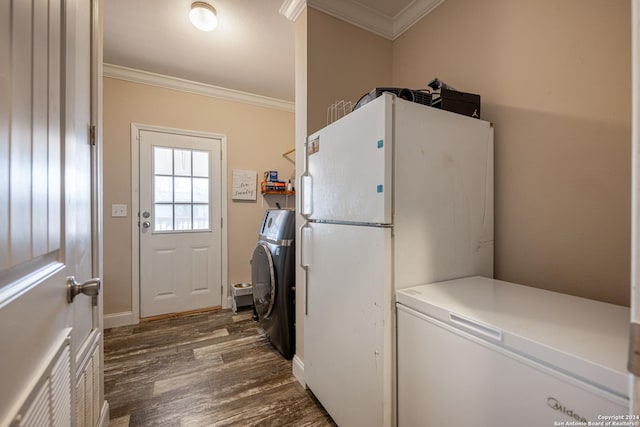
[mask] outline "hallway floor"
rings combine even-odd
[[[230,310],[216,310],[202,313],[146,322],[136,325],[107,329],[104,334],[105,362],[105,396],[110,405],[111,427],[145,426],[336,426],[311,394],[302,387],[293,376],[291,361],[285,360],[261,333],[258,324],[251,319],[251,310],[234,315]]]

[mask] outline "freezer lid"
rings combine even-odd
[[[407,288],[396,292],[396,300],[399,307],[406,307],[500,346],[526,356],[623,397],[628,397],[628,374],[626,368],[626,361],[630,312],[629,308],[483,277],[471,277]]]
[[[302,206],[301,213],[309,219],[341,222],[379,224],[390,224],[392,220],[392,147],[393,143],[392,120],[395,98],[388,92],[373,101],[308,137],[306,145],[306,169],[301,181],[302,189]]]

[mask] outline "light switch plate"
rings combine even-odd
[[[126,217],[127,215],[127,205],[123,204],[112,204],[111,209],[111,216],[114,217]]]

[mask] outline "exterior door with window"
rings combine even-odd
[[[192,135],[169,131],[147,130],[141,129],[138,134],[140,145],[140,299],[141,317],[189,311],[221,305],[222,292],[221,181],[221,161],[222,139]]]

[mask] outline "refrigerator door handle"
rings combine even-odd
[[[301,267],[305,268],[309,267],[310,263],[310,248],[311,232],[311,228],[308,222],[305,222],[301,229]]]
[[[302,190],[301,199],[301,215],[308,217],[312,212],[312,178],[309,174],[301,176],[301,192]]]
[[[307,302],[308,290],[308,273],[309,275],[308,267],[310,266],[311,256],[310,249],[311,237],[311,232],[312,230],[307,221],[301,228],[301,245],[300,249],[301,267],[305,270],[304,275],[304,312],[306,316],[308,313],[308,306]]]
[[[300,213],[303,217],[307,217],[311,214],[312,210],[311,201],[311,176],[309,173],[308,164],[309,166],[309,147],[310,141],[307,136],[304,143],[305,153],[304,161],[303,170],[300,177],[300,202],[301,206],[300,209]]]

